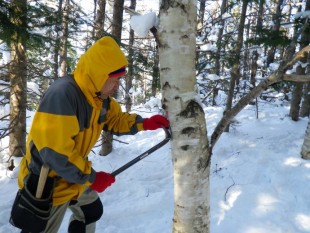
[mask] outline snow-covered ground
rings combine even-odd
[[[300,151],[308,120],[307,118],[294,122],[287,116],[289,108],[278,103],[259,103],[259,119],[256,119],[255,107],[249,106],[243,110],[236,118],[230,129],[230,133],[224,133],[215,146],[212,159],[211,176],[211,233],[299,233],[310,232],[310,203],[309,199],[310,181],[310,162],[300,159]],[[172,163],[170,151],[170,142],[160,149],[122,173],[118,175],[115,183],[100,196],[103,203],[105,212],[103,216],[98,222],[96,232],[105,233],[167,233],[171,232],[173,214],[173,184]],[[111,172],[145,151],[163,139],[165,135],[163,130],[141,132],[133,136],[126,136],[115,138],[129,144],[120,143],[115,140],[113,152],[105,158],[98,155],[99,148],[95,148],[89,158],[93,161],[95,169]],[[8,223],[9,219],[11,206],[17,190],[17,177],[18,165],[13,172],[6,170],[5,158],[1,157],[0,172],[0,233],[14,233],[19,231]],[[205,107],[209,136],[222,115],[223,108],[219,107]],[[70,211],[68,210],[60,230],[61,233],[66,232]],[[146,117],[157,112],[148,113],[143,111],[139,113]],[[7,145],[7,139],[2,141],[0,145]]]

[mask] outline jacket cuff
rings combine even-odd
[[[137,125],[138,132],[139,131],[143,131],[144,130],[143,123],[143,122],[135,124]]]
[[[94,183],[94,182],[96,178],[96,172],[92,167],[91,169],[91,173],[88,180],[85,184],[88,186],[89,186]]]

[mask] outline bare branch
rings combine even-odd
[[[215,144],[221,135],[234,117],[253,99],[257,97],[272,84],[283,81],[285,76],[285,72],[294,64],[308,54],[310,49],[310,45],[306,47],[299,52],[295,53],[295,44],[293,41],[288,47],[285,52],[285,56],[278,69],[278,70],[271,74],[267,79],[262,81],[255,87],[246,95],[242,98],[239,101],[231,110],[224,112],[224,115],[214,130],[213,134],[211,136],[211,141],[209,151],[212,156],[212,150]],[[292,76],[287,76],[287,78],[292,78]],[[209,161],[212,159],[210,155]]]
[[[300,82],[310,82],[310,75],[305,75],[289,74],[285,74],[283,78],[283,81],[287,81]]]

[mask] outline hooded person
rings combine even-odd
[[[119,83],[119,78],[126,74],[127,59],[116,42],[110,37],[106,36],[97,41],[81,56],[72,75],[58,79],[46,91],[34,116],[29,134],[27,139],[26,152],[20,164],[18,179],[19,190],[23,189],[25,182],[30,174],[39,175],[42,164],[47,164],[50,169],[47,177],[55,179],[52,197],[52,209],[44,233],[57,233],[67,208],[72,210],[68,232],[78,233],[83,232],[95,232],[95,224],[100,218],[103,213],[103,207],[97,192],[102,192],[115,181],[115,177],[106,172],[95,170],[88,159],[88,155],[100,136],[102,130],[109,131],[113,134],[119,135],[134,134],[143,130],[153,130],[163,127],[169,127],[169,122],[165,117],[158,115],[147,118],[143,118],[136,114],[130,114],[122,111],[120,105],[110,96],[117,90]]]

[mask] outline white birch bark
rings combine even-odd
[[[159,51],[161,83],[163,91],[163,107],[167,112],[171,125],[173,138],[171,142],[174,167],[174,194],[175,204],[174,206],[173,233],[209,233],[209,212],[210,208],[209,197],[209,167],[208,160],[209,156],[208,147],[208,142],[204,112],[197,100],[199,99],[195,91],[195,85],[196,81],[195,72],[195,46],[196,24],[196,12],[197,0],[162,0],[160,8],[160,21],[158,33],[159,41]]]

